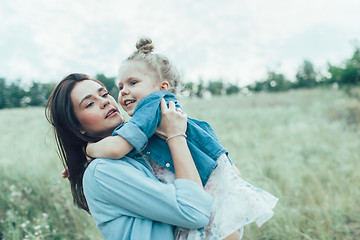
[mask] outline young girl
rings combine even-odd
[[[175,102],[179,112],[181,109],[174,94],[180,79],[178,71],[166,57],[160,54],[153,54],[152,40],[145,38],[139,40],[136,45],[137,49],[119,68],[119,82],[118,86],[120,90],[118,101],[125,111],[132,117],[129,122],[122,124],[113,132],[113,136],[105,138],[95,143],[88,144],[86,151],[89,156],[94,157],[119,158],[125,155],[132,156],[141,155],[152,167],[157,178],[163,182],[170,183],[174,181],[174,169],[170,151],[167,145],[167,140],[181,136],[187,137],[188,145],[206,191],[214,197],[211,220],[207,227],[195,230],[188,230],[177,228],[175,239],[230,239],[241,238],[243,226],[254,221],[260,226],[272,217],[274,208],[278,199],[270,194],[249,184],[240,178],[236,169],[212,128],[208,123],[194,119],[188,117],[188,127],[186,132],[164,138],[159,134],[154,134],[161,118],[160,103],[161,99]]]

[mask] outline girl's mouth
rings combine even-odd
[[[137,101],[135,100],[125,100],[124,103],[125,106],[129,106],[128,105],[133,103]]]

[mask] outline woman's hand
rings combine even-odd
[[[63,179],[68,178],[70,177],[68,169],[69,168],[65,168],[62,172],[62,178],[65,178]]]
[[[175,109],[175,103],[171,101],[169,102],[169,106],[168,108],[164,99],[162,99],[160,103],[162,116],[161,114],[161,121],[159,125],[156,130],[156,134],[157,134],[166,138],[180,133],[185,133],[187,128],[187,116],[179,109]]]
[[[196,183],[202,187],[202,183],[198,172],[189,149],[188,147],[185,133],[187,128],[187,116],[179,109],[175,109],[175,103],[170,101],[169,103],[169,107],[167,107],[164,99],[162,99],[160,104],[162,113],[161,117],[161,121],[156,131],[157,135],[161,134],[165,137],[169,147],[172,156],[175,172],[175,178],[187,179]]]

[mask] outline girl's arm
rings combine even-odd
[[[128,141],[137,151],[141,151],[155,132],[161,120],[161,114],[160,103],[161,99],[165,98],[166,102],[171,101],[178,103],[175,95],[170,92],[164,91],[157,91],[150,94],[139,102],[133,115],[129,122],[125,123],[121,127],[114,130],[113,135],[118,135],[122,137]]]
[[[175,136],[180,133],[185,133],[187,126],[187,117],[181,113],[175,111],[175,104],[170,101],[168,109],[163,99],[161,105],[162,116],[159,131],[167,137],[169,146],[173,157],[176,175],[175,184],[164,184],[156,180],[148,168],[136,161],[125,157],[123,161],[115,161],[104,159],[95,159],[89,166],[84,175],[84,192],[90,208],[95,210],[101,208],[99,197],[106,202],[110,204],[109,207],[113,205],[125,210],[127,214],[122,217],[136,218],[140,217],[181,227],[195,229],[207,225],[209,221],[213,198],[204,191],[197,171],[183,135]],[[102,218],[103,214],[97,215],[93,214],[93,218]]]
[[[104,138],[101,140],[95,143],[88,143],[87,147],[86,148],[86,154],[91,157],[94,158],[103,158],[118,159],[123,157],[130,152],[133,148],[133,146],[123,138],[121,136],[117,135],[115,136],[111,136]]]
[[[114,159],[118,159],[124,156],[134,148],[139,152],[147,142],[150,137],[156,132],[161,119],[161,111],[159,105],[160,102],[163,97],[172,100],[177,101],[175,97],[171,92],[159,91],[151,94],[141,101],[140,102],[135,113],[129,122],[125,123],[114,131],[115,136],[109,136],[95,143],[89,143],[86,149],[86,154],[93,158],[101,158],[99,157]]]

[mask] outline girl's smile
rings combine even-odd
[[[125,63],[120,69],[119,72],[119,81],[118,86],[120,91],[118,98],[118,102],[129,115],[132,116],[137,105],[140,100],[145,98],[146,96],[155,91],[163,90],[161,87],[161,83],[158,76],[145,64],[146,63],[135,61]]]

